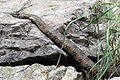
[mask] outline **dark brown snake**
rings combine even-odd
[[[42,32],[49,38],[59,47],[61,47],[63,42],[64,36],[64,35],[60,33],[60,32],[56,30],[57,31],[52,31],[52,29],[50,29],[48,25],[45,23],[44,22],[41,18],[35,15],[31,14],[12,14],[13,17],[21,18],[22,19],[28,19],[32,21],[30,22],[33,22],[38,28],[41,32]],[[62,49],[68,54],[72,56],[79,64],[79,65],[89,71],[93,66],[94,64],[94,62],[90,60],[80,48],[76,46],[73,42],[66,38],[64,42],[64,45]],[[96,67],[95,69],[94,67],[91,71],[94,75],[97,71]]]
[[[72,56],[79,64],[79,66],[80,66],[88,71],[89,71],[93,74],[95,75],[99,70],[98,69],[99,65],[94,67],[92,67],[96,64],[94,62],[90,60],[80,48],[75,45],[75,43],[74,43],[68,39],[66,38],[64,42],[64,46],[63,47],[61,46],[63,45],[64,35],[59,32],[58,30],[54,31],[48,26],[50,25],[48,25],[39,17],[35,15],[31,14],[26,14],[20,13],[20,14],[16,12],[17,13],[8,13],[10,14],[14,17],[22,19],[27,19],[31,20],[31,22],[37,26],[37,28],[49,38],[59,47],[63,49],[66,53]],[[120,72],[120,66],[117,68],[110,67],[107,71],[108,74],[106,75],[108,76],[115,71],[117,71],[117,73],[114,73],[114,76],[119,76],[118,72],[119,74]]]

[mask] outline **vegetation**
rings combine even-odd
[[[106,29],[104,37],[101,39],[99,39],[99,44],[97,50],[98,57],[98,61],[95,66],[99,64],[100,66],[100,68],[98,72],[95,77],[95,80],[99,80],[101,79],[104,74],[105,76],[105,74],[108,69],[108,68],[112,67],[114,68],[118,68],[120,63],[119,64],[120,60],[119,57],[120,59],[120,1],[115,1],[117,2],[107,3],[100,3],[95,6],[95,9],[97,9],[96,11],[97,13],[96,19],[95,19],[87,25],[87,27],[94,22],[97,22],[98,26],[97,25],[98,29],[98,34],[99,32],[99,23],[101,20],[106,22],[105,23],[104,25]],[[99,58],[99,53],[102,53],[103,55],[103,57],[101,58]],[[102,10],[98,9],[99,5],[100,6],[102,6]],[[112,73],[111,74],[109,77],[110,78],[116,71]]]

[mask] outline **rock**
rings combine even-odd
[[[85,9],[86,8],[82,8],[85,6],[81,3],[92,4],[94,4],[96,0],[79,0],[81,1],[71,0],[68,1],[64,0],[65,1],[57,0],[49,0],[51,1],[47,0],[3,0],[4,2],[5,3],[0,3],[0,12],[9,12],[16,11],[18,10],[26,4],[28,4],[25,6],[28,6],[32,4],[33,4],[33,5],[23,10],[22,12],[27,13],[29,13],[37,15],[42,18],[45,22],[51,26],[55,26],[56,24],[56,26],[61,25],[64,23],[67,23],[65,22],[70,21],[73,16],[74,15],[70,15],[77,9],[81,9],[81,8]]]
[[[1,11],[0,18],[0,41],[1,39],[0,46],[0,65],[17,65],[22,63],[28,63],[32,64],[32,63],[36,62],[44,64],[50,63],[51,64],[56,64],[58,60],[59,54],[62,54],[61,60],[63,63],[67,60],[68,62],[71,61],[66,59],[68,59],[68,55],[63,51],[60,49],[49,39],[42,33],[37,29],[37,27],[28,20],[24,19],[19,19],[15,18],[8,14],[6,14],[4,13],[16,11],[20,9],[21,7],[26,6],[33,4],[33,5],[27,8],[22,11],[24,13],[29,13],[37,15],[43,19],[46,23],[47,24],[54,30],[58,29],[60,26],[67,22],[71,20],[71,19],[74,15],[73,14],[76,10],[81,9],[83,12],[83,8],[85,8],[87,10],[89,9],[84,7],[90,4],[90,2],[86,3],[83,3],[86,1],[48,1],[40,0],[42,1],[36,0],[33,1],[29,0],[20,0],[22,1],[16,0],[8,0],[10,1],[4,0],[4,2],[0,3],[0,13]],[[82,42],[80,43],[85,43],[84,47],[85,46],[89,46],[85,44],[89,42],[83,35],[83,38],[81,39],[77,39]],[[92,4],[91,2],[91,6],[94,2],[94,0]],[[73,41],[77,42],[76,40]],[[62,20],[59,19],[62,18]],[[72,34],[73,36],[75,35],[73,34]]]
[[[1,18],[0,27],[0,42],[1,40],[0,45],[0,63],[12,63],[18,61],[22,61],[22,60],[34,57],[34,58],[36,57],[40,57],[44,58],[49,60],[47,61],[55,61],[57,64],[57,61],[60,53],[61,55],[62,53],[62,56],[65,60],[65,57],[67,57],[66,53],[65,53],[60,49],[48,38],[41,32],[37,28],[37,27],[28,20],[22,19],[16,19],[9,15],[10,16],[6,15],[5,15]],[[5,20],[2,23],[2,18]],[[7,16],[7,18],[5,18],[3,17]]]
[[[82,78],[81,73],[79,73],[72,67],[67,67],[63,66],[56,68],[56,66],[47,66],[39,65],[41,64],[48,65],[56,65],[58,61],[59,56],[61,53],[60,64],[61,65],[65,65],[69,63],[69,65],[74,64],[76,65],[74,60],[71,60],[71,57],[70,57],[63,51],[59,48],[48,38],[40,31],[37,28],[34,24],[32,24],[30,20],[23,19],[19,19],[15,18],[8,14],[7,13],[19,10],[22,7],[26,4],[28,4],[26,6],[33,4],[33,5],[23,10],[22,13],[29,13],[34,14],[42,18],[43,21],[47,24],[54,30],[58,29],[59,27],[63,26],[63,24],[68,22],[72,20],[70,19],[76,17],[85,15],[92,12],[90,8],[94,4],[96,0],[88,0],[72,1],[74,0],[68,1],[61,1],[35,0],[1,0],[0,3],[0,55],[0,71],[1,69],[0,76],[0,80],[47,80],[45,79],[54,80],[82,80]],[[96,39],[90,36],[88,36],[88,33],[83,33],[79,31],[79,27],[83,27],[88,23],[85,23],[91,19],[92,18],[87,19],[92,15],[88,15],[85,20],[87,21],[80,21],[76,23],[80,26],[76,26],[76,24],[72,24],[71,30],[69,29],[68,33],[69,33],[68,37],[70,37],[73,41],[77,43],[77,44],[85,53],[94,52],[96,48]],[[89,39],[93,40],[95,42],[91,42]],[[33,65],[30,66],[26,64],[33,64]],[[26,65],[24,66],[17,66],[19,65]],[[33,63],[35,63],[41,63],[39,64],[35,64]],[[7,67],[8,65],[12,67]],[[85,11],[87,12],[82,12]]]
[[[0,80],[73,80],[77,79],[79,80],[83,80],[82,77],[82,72],[81,74],[80,72],[78,73],[73,67],[69,66],[71,67],[67,67],[63,66],[56,68],[56,66],[45,66],[38,64],[34,64],[32,65],[26,65],[22,66],[10,67],[9,66],[3,67],[1,65],[0,69],[1,73],[0,71]],[[81,76],[81,77],[78,78],[78,75]]]
[[[120,77],[114,77],[109,80],[120,80]]]

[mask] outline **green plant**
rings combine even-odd
[[[119,60],[120,56],[120,1],[115,2],[117,3],[107,3],[97,4],[97,6],[102,6],[100,5],[104,6],[102,10],[104,11],[100,12],[99,11],[99,16],[98,13],[96,18],[97,19],[95,19],[89,23],[86,27],[90,27],[88,26],[90,25],[94,22],[96,21],[99,25],[99,20],[103,20],[104,21],[105,19],[106,23],[104,25],[106,26],[106,30],[105,35],[102,39],[101,38],[97,49],[97,53],[98,55],[101,51],[103,54],[103,56],[100,60],[99,58],[99,54],[98,57],[98,61],[95,65],[95,66],[99,64],[100,66],[100,68],[98,72],[95,77],[95,80],[100,80],[105,74],[109,67],[114,66],[115,66],[119,63],[120,59]],[[99,28],[99,26],[97,27]],[[97,30],[99,31],[99,29]],[[112,76],[112,73],[111,74]]]

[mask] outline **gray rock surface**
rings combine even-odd
[[[15,18],[8,14],[5,13],[10,12],[11,12],[19,10],[24,5],[27,3],[27,6],[34,4],[21,12],[25,13],[29,13],[37,15],[43,19],[49,26],[55,30],[59,28],[59,27],[64,25],[62,24],[71,21],[71,18],[76,17],[78,12],[78,16],[82,16],[87,15],[87,14],[92,12],[89,8],[93,5],[95,0],[91,2],[90,0],[72,1],[74,0],[68,1],[58,1],[38,0],[1,0],[0,3],[0,53],[0,70],[1,70],[0,75],[0,80],[76,80],[83,80],[80,77],[81,73],[76,72],[76,70],[72,67],[65,67],[63,66],[56,68],[56,66],[45,66],[38,64],[34,64],[30,66],[26,65],[25,66],[7,67],[6,65],[10,65],[10,66],[15,65],[26,64],[39,63],[49,65],[45,63],[47,63],[56,65],[56,64],[58,60],[59,54],[62,54],[61,59],[62,63],[66,63],[67,58],[68,60],[68,55],[54,44],[50,39],[46,37],[43,33],[39,31],[35,25],[31,23],[31,21],[24,19],[19,19]],[[89,49],[88,47],[89,45],[87,44],[90,44],[88,38],[84,36],[79,36],[83,34],[87,36],[89,34],[85,33],[82,33],[77,30],[79,30],[79,26],[74,26],[70,28],[74,29],[71,31],[74,33],[70,33],[70,36],[76,37],[78,39],[72,39],[73,41],[77,43],[79,47],[85,51],[86,54]],[[95,49],[90,47],[91,51]],[[79,10],[82,11],[79,15]],[[83,26],[85,22],[83,20]],[[3,68],[1,65],[5,65]],[[89,14],[87,17],[90,16]],[[72,63],[71,61],[68,62]]]
[[[73,67],[67,67],[63,66],[56,68],[56,66],[45,66],[38,64],[34,64],[30,66],[30,65],[19,66],[15,67],[8,67],[10,66],[2,67],[1,65],[0,69],[1,73],[0,71],[0,80],[76,80],[74,79],[82,80],[82,76],[80,72],[79,74]]]
[[[6,62],[8,63],[13,62],[20,61],[27,58],[32,57],[36,57],[38,56],[45,57],[49,56],[49,60],[58,59],[59,58],[54,56],[56,55],[63,54],[65,56],[67,56],[66,53],[65,53],[61,50],[49,39],[42,33],[37,29],[37,27],[28,20],[24,20],[14,19],[13,23],[8,23],[10,24],[4,23],[6,22],[0,24],[0,42],[1,40],[0,45],[0,63],[4,63]],[[54,58],[51,56],[52,54],[54,57]],[[11,19],[10,20],[11,22]]]
[[[81,9],[85,10],[85,8],[83,8],[84,4],[83,6],[84,1],[86,4],[91,4],[91,5],[95,3],[96,0],[91,0],[93,1],[87,0],[82,0],[78,1],[74,0],[65,1],[67,0],[62,1],[58,0],[2,0],[4,1],[0,3],[0,12],[11,12],[16,11],[20,9],[22,7],[27,3],[27,5],[25,6],[33,5],[23,10],[22,12],[27,13],[29,13],[37,15],[43,19],[46,23],[52,26],[58,25],[62,25],[64,23],[68,21],[70,21],[73,16],[74,15],[70,15],[77,9]]]
[[[49,61],[53,61],[57,62],[60,53],[61,54],[64,56],[60,58],[64,61],[67,59],[67,54],[65,53],[60,49],[49,39],[37,29],[37,27],[28,20],[24,19],[19,19],[15,18],[8,14],[6,14],[4,13],[16,11],[18,10],[25,5],[28,6],[32,4],[34,4],[33,5],[27,8],[22,11],[24,13],[29,13],[37,15],[43,19],[51,28],[55,29],[60,28],[58,27],[64,24],[62,23],[65,23],[71,20],[71,19],[76,13],[75,14],[73,13],[77,10],[79,10],[84,11],[79,15],[82,16],[87,14],[91,11],[89,9],[93,4],[95,2],[91,3],[91,5],[89,1],[85,3],[84,2],[86,1],[55,1],[33,0],[35,1],[29,0],[10,0],[8,1],[6,0],[0,3],[0,13],[1,11],[0,18],[0,41],[1,39],[0,46],[0,63],[8,63],[8,64],[19,61],[24,61],[24,59],[33,58],[38,57],[43,59],[44,58]],[[83,41],[86,43],[84,46],[86,46],[88,39],[86,37],[86,41],[84,38],[79,41],[84,44]],[[72,29],[75,30],[76,26]],[[87,48],[85,47],[84,47],[85,49]],[[24,4],[28,4],[26,5]],[[33,60],[34,62],[34,59]]]
[[[114,77],[109,80],[120,80],[120,77]]]

